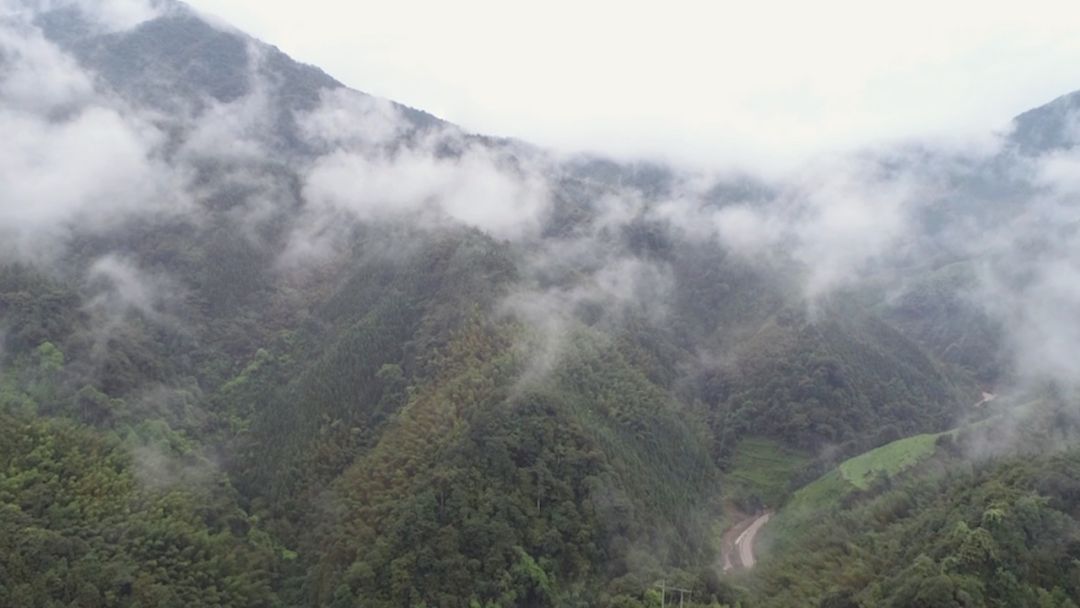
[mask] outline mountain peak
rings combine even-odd
[[[1014,129],[1010,138],[1023,153],[1036,154],[1057,149],[1071,148],[1080,142],[1080,90],[1060,96],[1048,103],[1020,114],[1013,121]]]

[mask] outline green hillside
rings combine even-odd
[[[109,2],[15,0],[0,13],[0,442],[0,608],[497,608],[674,606],[701,608],[917,606],[1077,608],[1080,591],[1080,466],[1077,375],[1080,228],[1063,172],[1072,101],[1026,115],[1021,129],[986,151],[900,144],[775,175],[578,155],[467,131],[428,114],[348,88],[324,73],[174,0]],[[773,516],[756,537],[745,530],[766,513]]]

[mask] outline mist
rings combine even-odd
[[[591,154],[544,149],[521,141],[482,136],[391,101],[351,90],[313,74],[304,77],[318,84],[300,96],[287,91],[276,51],[244,37],[244,94],[221,97],[213,86],[193,97],[178,94],[172,114],[151,101],[127,97],[122,86],[46,37],[34,15],[61,7],[77,11],[104,33],[123,33],[164,15],[202,19],[176,4],[118,0],[110,2],[19,3],[7,13],[0,28],[0,131],[7,144],[0,153],[0,223],[6,259],[55,266],[69,254],[72,242],[142,222],[170,222],[205,230],[224,225],[254,250],[271,254],[271,272],[282,282],[347,256],[356,227],[402,225],[429,236],[461,225],[476,228],[519,253],[520,282],[496,306],[496,314],[524,323],[541,342],[533,369],[551,370],[567,336],[581,326],[616,327],[633,319],[665,330],[675,326],[680,288],[673,268],[687,247],[710,247],[726,256],[714,264],[738,260],[814,321],[829,299],[885,289],[888,300],[899,300],[910,286],[907,274],[964,259],[976,269],[974,287],[959,296],[1000,323],[1012,368],[1002,383],[1039,379],[1075,385],[1080,337],[1077,249],[1076,206],[1080,161],[1071,148],[1018,152],[1010,132],[875,143],[847,153],[825,154],[784,168],[751,157],[684,164],[610,160]],[[144,268],[122,252],[103,251],[95,263],[83,264],[82,284],[110,286],[90,299],[86,309],[106,326],[132,311],[161,322],[162,302],[193,289]],[[734,353],[711,344],[692,349],[700,367],[722,360],[730,368]],[[1080,134],[1075,111],[1064,118],[1063,138],[1074,142]],[[202,27],[237,36],[222,24],[203,22]],[[948,218],[943,225],[930,225],[938,214]],[[589,149],[608,147],[600,138]],[[645,245],[633,240],[644,229]]]
[[[646,605],[658,580],[712,594],[713,605],[738,605],[743,583],[720,570],[748,526],[798,502],[798,489],[858,454],[911,439],[925,452],[918,465],[979,471],[989,459],[1075,447],[1080,410],[1080,93],[1069,94],[976,133],[1000,104],[987,102],[970,121],[866,109],[903,84],[873,85],[818,68],[820,61],[858,55],[836,40],[792,60],[805,73],[745,107],[734,90],[785,64],[797,43],[739,48],[739,69],[696,70],[703,87],[731,81],[733,100],[715,104],[675,85],[694,62],[665,62],[658,38],[628,53],[603,48],[574,69],[582,87],[537,92],[523,83],[553,46],[491,82],[531,100],[536,119],[489,130],[434,107],[358,91],[213,17],[171,0],[0,0],[0,315],[0,404],[10,437],[37,433],[27,471],[42,462],[75,463],[123,494],[107,524],[137,519],[138,559],[156,554],[157,521],[182,523],[164,550],[187,561],[152,572],[200,572],[195,591],[224,565],[230,569],[210,591],[276,599],[243,604],[450,603],[453,592],[479,604]],[[842,466],[829,480],[853,486],[818,512],[837,530],[864,514],[875,530],[936,498],[889,471],[847,479]],[[611,108],[586,129],[559,122],[581,97]],[[97,517],[90,509],[54,508],[36,494],[20,517]],[[700,22],[674,47],[689,51],[738,24]],[[941,41],[893,58],[916,74]],[[681,110],[683,126],[651,140],[660,114]],[[69,477],[17,475],[67,491]],[[914,89],[902,98],[932,106],[934,92]],[[599,96],[611,74],[637,78]],[[89,527],[86,543],[123,543]],[[839,536],[835,553],[848,555],[856,540]],[[113,587],[77,589],[101,598]]]
[[[1061,66],[1077,63],[1076,7],[1060,0],[1041,0],[1025,12],[1001,3],[953,2],[948,6],[922,1],[886,11],[843,0],[831,0],[813,7],[779,1],[726,6],[679,0],[662,10],[647,3],[559,2],[523,9],[485,0],[472,0],[453,7],[418,0],[382,8],[379,19],[370,19],[365,7],[347,7],[325,0],[310,4],[267,7],[252,0],[204,0],[195,4],[231,20],[303,60],[325,67],[348,85],[432,112],[471,131],[513,136],[560,151],[587,151],[628,161],[644,156],[709,168],[718,164],[745,164],[749,168],[792,168],[822,155],[856,149],[874,142],[919,138],[963,139],[1006,127],[1009,117],[1076,86]]]

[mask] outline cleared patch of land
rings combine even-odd
[[[809,459],[805,454],[781,447],[777,442],[768,439],[751,437],[742,440],[737,446],[730,471],[724,477],[725,496],[741,502],[749,500],[759,502],[761,506],[774,507],[783,501],[789,491],[790,480]]]
[[[861,454],[843,462],[836,468],[795,492],[773,519],[767,534],[769,538],[779,539],[798,532],[804,524],[819,513],[836,508],[845,497],[857,491],[868,489],[875,479],[894,477],[934,454],[936,438],[946,433],[922,434],[901,439]]]
[[[941,434],[920,434],[896,441],[869,451],[846,461],[838,467],[845,480],[860,490],[867,489],[875,478],[884,477],[892,477],[932,455],[935,449],[935,442]]]
[[[761,509],[775,507],[783,502],[790,490],[791,478],[810,460],[806,454],[782,447],[778,442],[766,438],[750,437],[741,440],[735,451],[730,469],[724,478],[723,485],[727,504],[722,528],[721,543],[722,564],[724,572],[751,567],[754,561],[754,548],[755,536],[768,519],[768,515],[763,515]]]

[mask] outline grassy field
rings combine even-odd
[[[776,507],[783,501],[789,490],[789,483],[792,477],[808,460],[806,455],[782,447],[775,441],[759,438],[746,438],[739,443],[735,453],[731,470],[725,477],[725,494],[730,497],[740,499],[755,497],[766,507]]]
[[[955,434],[963,430],[1001,423],[1003,415],[999,413],[950,431],[933,434],[921,434],[898,440],[851,458],[811,483],[797,490],[777,512],[763,531],[759,543],[768,548],[772,545],[780,546],[785,540],[799,534],[806,524],[819,514],[839,507],[844,498],[855,492],[870,488],[874,480],[883,476],[891,478],[901,474],[933,455],[936,449],[936,441],[941,435]],[[1008,411],[1022,411],[1037,406],[1038,400],[1019,406],[1009,405]]]
[[[797,533],[803,524],[818,513],[836,508],[844,498],[855,491],[867,489],[875,478],[881,475],[892,477],[899,474],[932,455],[935,449],[935,442],[939,434],[922,434],[899,440],[861,454],[843,462],[836,468],[795,492],[770,523],[766,532],[766,537],[778,540]]]
[[[839,470],[844,479],[856,488],[862,490],[867,489],[875,478],[879,476],[892,477],[933,454],[936,440],[940,434],[922,434],[895,441],[850,459],[839,465]]]

